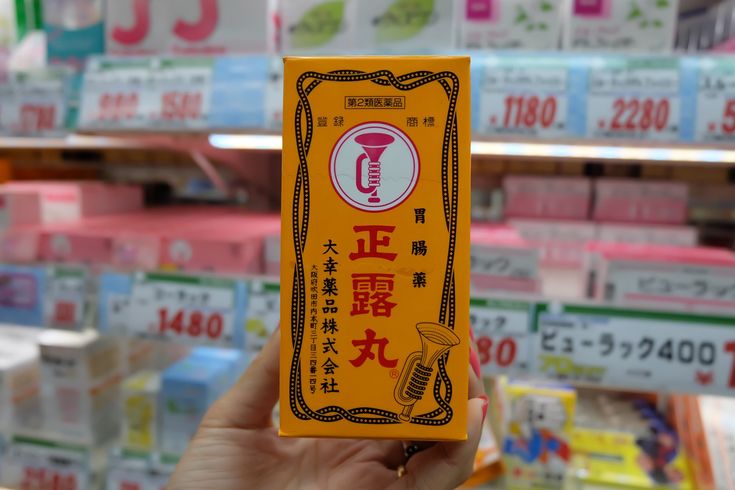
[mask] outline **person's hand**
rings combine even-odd
[[[193,489],[239,490],[244,489],[280,490],[285,489],[344,489],[357,490],[450,489],[462,484],[471,474],[474,460],[488,403],[480,380],[474,372],[479,370],[476,352],[472,351],[473,368],[470,372],[470,399],[468,403],[468,441],[436,443],[406,460],[403,443],[398,441],[291,438],[280,438],[272,423],[272,411],[278,399],[279,353],[280,336],[278,331],[235,386],[211,407],[173,474],[167,487],[172,490]]]

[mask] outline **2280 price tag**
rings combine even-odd
[[[730,319],[682,314],[588,307],[569,306],[558,312],[549,311],[556,309],[541,305],[539,310],[532,372],[543,377],[565,381],[592,383],[610,387],[683,392],[730,394],[735,393],[735,327]]]
[[[131,300],[128,309],[130,318],[127,328],[132,334],[145,338],[164,338],[186,343],[223,346],[232,345],[234,341],[235,301],[235,281],[229,279],[182,276],[163,274],[146,274],[139,278],[134,285]]]
[[[470,308],[470,325],[473,330],[483,374],[488,375],[511,374],[522,374],[528,371],[531,339],[529,328],[531,306],[524,302],[506,300],[473,299]]]
[[[680,92],[679,70],[675,60],[626,60],[611,59],[606,66],[591,70],[589,76],[587,100],[587,136],[594,138],[630,138],[660,140],[678,140],[680,132]]]

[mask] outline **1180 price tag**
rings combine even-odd
[[[510,300],[472,299],[470,309],[470,323],[473,330],[483,374],[488,375],[511,374],[522,374],[528,371],[531,339],[529,324],[531,305],[525,302]]]
[[[570,382],[592,383],[601,386],[648,390],[721,394],[735,394],[735,327],[731,319],[662,312],[641,311],[587,306],[540,305],[535,330],[534,355],[532,373],[541,377]]]
[[[134,285],[129,307],[129,319],[128,330],[135,335],[146,338],[162,338],[176,340],[187,343],[214,345],[231,345],[234,340],[235,294],[235,281],[223,278],[211,278],[158,274],[146,274],[139,278]]]
[[[481,122],[480,133],[492,135],[510,135],[544,137],[555,137],[568,135],[569,131],[567,117],[568,108],[567,69],[563,67],[515,66],[491,66],[482,81],[481,102]]]

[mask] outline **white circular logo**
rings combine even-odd
[[[420,170],[419,157],[415,146],[409,137],[399,129],[386,123],[371,122],[360,124],[347,131],[334,146],[330,160],[330,175],[333,186],[342,199],[350,205],[363,211],[378,212],[395,208],[408,198],[417,184]]]
[[[193,253],[192,249],[190,245],[187,241],[183,240],[175,240],[170,244],[169,249],[169,254],[173,262],[178,263],[185,263],[189,262],[192,258]]]
[[[71,243],[69,239],[66,235],[61,234],[57,234],[52,236],[51,241],[51,249],[53,253],[56,257],[68,257],[71,253]]]

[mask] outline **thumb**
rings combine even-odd
[[[434,489],[454,489],[466,481],[472,474],[474,462],[482,431],[488,401],[485,396],[468,400],[468,413],[467,424],[468,440],[459,442],[443,442],[413,456],[407,464],[405,474],[391,489],[395,490]]]

